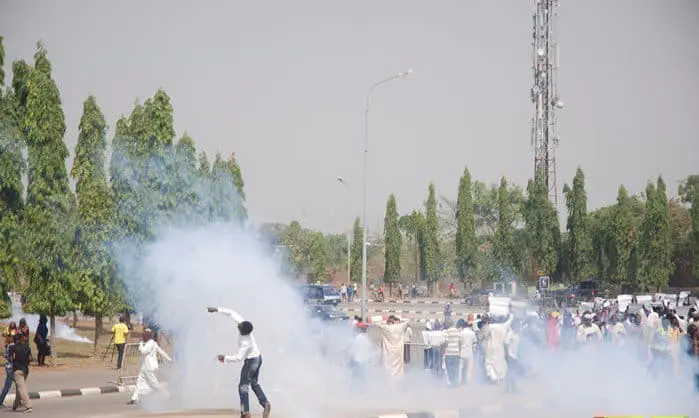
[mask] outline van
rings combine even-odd
[[[303,290],[304,303],[309,305],[324,304],[336,306],[341,302],[341,295],[335,287],[330,285],[306,285]]]

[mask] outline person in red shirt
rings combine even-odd
[[[547,338],[549,349],[554,350],[558,349],[559,343],[559,329],[558,312],[553,312],[548,315],[547,330]]]

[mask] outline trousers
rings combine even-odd
[[[241,406],[241,414],[250,413],[249,400],[249,390],[251,387],[262,407],[269,403],[264,392],[258,381],[260,370],[262,363],[262,357],[258,355],[258,357],[246,359],[243,364],[241,371],[240,379],[238,388]]]

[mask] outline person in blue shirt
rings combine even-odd
[[[14,381],[13,378],[13,365],[9,358],[9,353],[13,344],[14,346],[13,336],[8,330],[4,333],[6,345],[5,350],[6,365],[5,363],[6,377],[5,382],[1,393],[0,394],[0,407],[4,407],[4,403],[5,399],[11,388]]]

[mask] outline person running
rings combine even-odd
[[[241,406],[241,418],[251,418],[249,402],[249,390],[251,387],[263,409],[263,418],[268,418],[271,410],[271,405],[258,381],[260,370],[262,363],[262,357],[253,334],[253,326],[251,322],[247,321],[235,311],[220,307],[207,307],[209,313],[220,313],[230,317],[237,326],[240,335],[238,340],[239,352],[235,355],[227,355],[219,354],[217,357],[219,362],[224,363],[239,362],[243,362],[238,388]]]
[[[138,403],[140,399],[140,396],[149,394],[154,389],[161,391],[167,398],[170,395],[160,382],[155,374],[159,367],[158,354],[169,362],[172,361],[168,354],[163,350],[153,338],[153,331],[147,328],[143,332],[143,339],[139,344],[139,351],[142,357],[142,362],[134,391],[130,401],[127,404],[132,405]]]
[[[49,331],[47,324],[48,320],[45,315],[41,315],[39,321],[34,337],[34,342],[37,348],[37,366],[45,366],[45,359],[47,355],[50,355],[51,351],[48,337]]]

